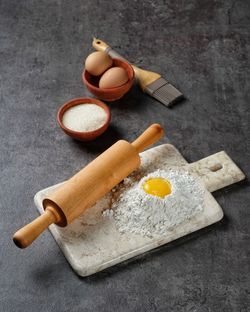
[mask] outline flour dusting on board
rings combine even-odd
[[[117,197],[113,201],[110,209],[103,212],[104,217],[113,218],[117,227],[120,232],[130,232],[139,234],[150,237],[154,235],[161,235],[174,229],[174,227],[191,218],[204,210],[204,200],[205,188],[200,179],[187,171],[187,170],[175,168],[170,168],[166,170],[157,170],[143,177],[139,182],[129,178],[125,179],[122,191],[117,193]],[[170,182],[171,188],[171,193],[163,198],[146,193],[144,189],[145,182],[157,178],[165,179]]]

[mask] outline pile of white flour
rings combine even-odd
[[[203,211],[204,207],[204,196],[205,188],[200,179],[183,169],[169,169],[167,170],[158,170],[153,172],[142,178],[139,182],[135,182],[131,179],[127,178],[124,182],[125,187],[112,204],[110,209],[103,212],[104,217],[113,218],[117,227],[120,232],[128,232],[137,233],[145,236],[162,235],[169,231],[186,220]],[[171,184],[171,194],[162,198],[145,193],[143,186],[146,180],[152,178],[163,178],[168,180]]]

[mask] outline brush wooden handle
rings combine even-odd
[[[132,64],[130,65],[134,68],[135,75],[142,90],[145,91],[146,87],[156,80],[160,78],[161,76],[160,74],[142,69]],[[103,41],[99,39],[93,38],[92,46],[97,50],[99,51],[103,51],[109,54],[112,58],[116,58],[121,59],[129,63],[127,60],[110,47],[108,44]]]
[[[157,73],[145,70],[144,70],[133,65],[132,66],[133,68],[135,73],[136,79],[137,79],[140,86],[143,92],[145,92],[146,87],[148,86],[155,81],[160,78],[161,78],[161,75]]]
[[[16,232],[13,236],[13,240],[16,245],[20,248],[25,248],[31,244],[39,235],[53,223],[59,222],[59,218],[60,218],[58,214],[54,209],[53,207],[50,208],[48,207],[43,214]]]
[[[105,52],[106,49],[111,47],[108,44],[101,40],[94,37],[93,38],[92,45],[96,50]]]
[[[164,135],[164,131],[162,127],[158,124],[153,124],[148,128],[132,143],[131,143],[136,149],[138,153],[142,152],[144,150],[149,146],[155,143]]]

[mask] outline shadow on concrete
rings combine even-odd
[[[94,154],[99,154],[103,152],[117,141],[122,138],[121,132],[120,132],[118,127],[113,125],[114,124],[110,124],[109,128],[99,137],[92,141],[87,142],[83,142],[73,139],[69,138],[69,143],[75,147],[79,148],[82,151],[87,152],[85,151],[90,152]]]

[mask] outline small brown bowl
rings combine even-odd
[[[114,88],[105,89],[98,86],[100,77],[101,76],[97,77],[92,75],[88,72],[85,70],[83,71],[82,78],[84,83],[90,92],[100,99],[107,101],[114,101],[119,99],[125,95],[130,89],[132,86],[134,78],[134,71],[131,65],[126,62],[119,59],[113,59],[113,66],[121,67],[125,69],[127,73],[129,78],[127,82],[121,86]]]
[[[93,140],[102,134],[106,131],[110,123],[111,117],[110,110],[108,106],[100,100],[92,98],[77,98],[69,101],[62,105],[58,111],[57,116],[57,121],[62,130],[68,135],[75,139],[82,141],[89,141]],[[65,112],[65,111],[74,106],[76,106],[80,104],[88,104],[86,103],[91,103],[101,107],[102,108],[103,108],[106,113],[107,117],[105,123],[99,128],[93,131],[86,132],[82,132],[74,131],[64,126],[63,121],[63,116]]]

